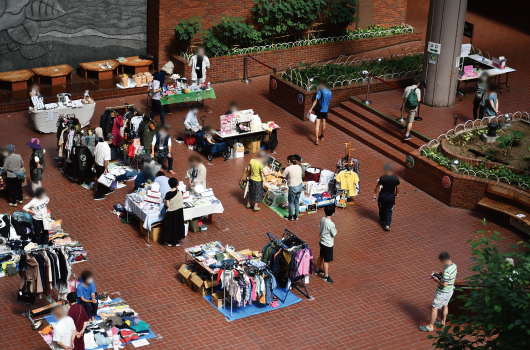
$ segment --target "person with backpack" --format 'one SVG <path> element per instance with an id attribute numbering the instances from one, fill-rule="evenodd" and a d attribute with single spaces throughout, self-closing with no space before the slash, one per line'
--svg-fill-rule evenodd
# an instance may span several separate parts
<path id="1" fill-rule="evenodd" d="M 474 120 L 483 119 L 484 115 L 484 110 L 486 102 L 488 95 L 486 91 L 489 78 L 487 74 L 483 73 L 480 78 L 477 82 L 477 89 L 473 103 L 474 107 L 473 108 L 473 114 Z"/>
<path id="2" fill-rule="evenodd" d="M 404 139 L 406 141 L 411 139 L 410 131 L 411 131 L 413 122 L 418 109 L 418 107 L 421 101 L 421 92 L 419 88 L 421 84 L 420 78 L 414 78 L 413 85 L 407 87 L 404 91 L 402 98 L 402 103 L 399 109 L 400 111 L 404 107 L 408 117 L 406 129 L 406 133 Z"/>
<path id="3" fill-rule="evenodd" d="M 312 114 L 316 114 L 317 118 L 315 122 L 315 145 L 319 145 L 319 140 L 323 140 L 326 127 L 326 121 L 328 116 L 328 112 L 330 101 L 332 97 L 332 93 L 327 87 L 327 81 L 321 81 L 318 85 L 318 91 L 315 96 L 313 102 L 310 112 Z"/>

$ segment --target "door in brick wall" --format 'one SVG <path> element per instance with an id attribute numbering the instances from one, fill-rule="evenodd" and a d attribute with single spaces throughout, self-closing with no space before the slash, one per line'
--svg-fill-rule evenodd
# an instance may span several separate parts
<path id="1" fill-rule="evenodd" d="M 367 29 L 372 23 L 373 10 L 374 4 L 374 0 L 358 0 L 359 6 L 358 20 L 357 24 L 357 28 L 362 29 Z"/>

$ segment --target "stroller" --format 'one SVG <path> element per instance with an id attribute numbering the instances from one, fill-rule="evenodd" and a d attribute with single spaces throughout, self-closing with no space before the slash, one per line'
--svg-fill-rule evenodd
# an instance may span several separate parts
<path id="1" fill-rule="evenodd" d="M 225 160 L 230 157 L 230 150 L 227 146 L 226 142 L 219 142 L 213 145 L 209 144 L 204 137 L 204 131 L 200 131 L 196 133 L 196 141 L 195 145 L 197 151 L 206 155 L 208 161 L 212 161 L 214 155 L 222 154 Z"/>

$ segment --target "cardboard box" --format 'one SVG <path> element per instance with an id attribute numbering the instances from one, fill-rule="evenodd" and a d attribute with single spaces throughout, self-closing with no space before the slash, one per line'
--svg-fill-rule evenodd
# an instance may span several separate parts
<path id="1" fill-rule="evenodd" d="M 254 255 L 253 254 L 253 253 L 250 249 L 246 249 L 244 250 L 238 252 L 238 253 L 245 257 L 250 256 Z"/>
<path id="2" fill-rule="evenodd" d="M 152 225 L 151 226 L 151 232 L 149 236 L 150 240 L 157 241 L 163 237 L 163 222 L 159 222 Z M 148 233 L 148 231 L 143 227 L 144 223 L 140 220 L 140 232 L 141 232 L 143 236 L 147 237 Z"/>
<path id="3" fill-rule="evenodd" d="M 257 153 L 260 149 L 261 145 L 261 140 L 255 141 L 244 140 L 244 147 L 245 151 L 247 151 L 251 154 Z"/>
<path id="4" fill-rule="evenodd" d="M 189 279 L 193 272 L 191 271 L 190 267 L 194 265 L 190 264 L 183 264 L 178 271 L 183 277 L 185 280 Z"/>
<path id="5" fill-rule="evenodd" d="M 220 291 L 222 292 L 213 293 L 212 296 L 211 302 L 214 306 L 218 308 L 222 308 L 223 306 L 223 297 L 226 296 L 227 300 L 226 302 L 225 300 L 225 308 L 227 305 L 230 306 L 230 295 L 227 291 L 225 295 L 225 291 Z"/>

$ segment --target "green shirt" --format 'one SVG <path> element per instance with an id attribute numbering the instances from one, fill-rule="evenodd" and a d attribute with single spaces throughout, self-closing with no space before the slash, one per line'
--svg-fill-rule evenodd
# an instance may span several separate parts
<path id="1" fill-rule="evenodd" d="M 453 290 L 456 277 L 457 273 L 457 268 L 456 264 L 452 263 L 452 264 L 446 266 L 443 272 L 441 281 L 439 282 L 447 282 L 447 286 L 443 288 L 440 284 L 438 287 L 438 291 L 445 293 L 451 292 Z"/>

